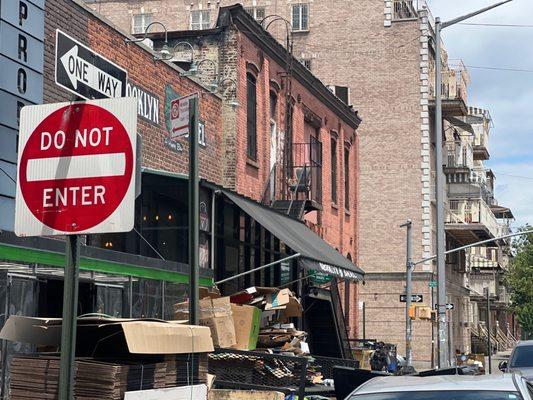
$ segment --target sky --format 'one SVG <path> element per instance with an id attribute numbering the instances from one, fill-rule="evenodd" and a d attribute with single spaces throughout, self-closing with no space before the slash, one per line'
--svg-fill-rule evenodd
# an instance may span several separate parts
<path id="1" fill-rule="evenodd" d="M 533 225 L 533 17 L 533 0 L 515 0 L 464 22 L 472 23 L 526 25 L 531 27 L 497 27 L 489 26 L 457 25 L 446 28 L 443 32 L 443 38 L 450 60 L 462 59 L 468 69 L 471 79 L 468 94 L 468 105 L 489 109 L 495 125 L 491 131 L 489 141 L 490 160 L 485 164 L 496 173 L 496 183 L 495 194 L 499 204 L 512 208 L 516 220 L 511 226 L 516 227 L 529 223 Z M 469 13 L 497 2 L 497 0 L 427 0 L 433 15 L 444 21 Z M 504 71 L 472 67 L 485 67 L 528 70 L 532 72 Z"/>

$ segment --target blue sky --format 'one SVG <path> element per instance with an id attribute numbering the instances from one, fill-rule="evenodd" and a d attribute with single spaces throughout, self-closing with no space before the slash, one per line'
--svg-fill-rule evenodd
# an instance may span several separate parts
<path id="1" fill-rule="evenodd" d="M 468 67 L 471 80 L 468 95 L 470 105 L 489 109 L 494 121 L 494 127 L 491 132 L 489 148 L 491 158 L 486 165 L 496 173 L 496 196 L 500 204 L 511 207 L 517 220 L 512 225 L 517 227 L 526 223 L 533 224 L 533 72 L 498 71 Z M 443 33 L 445 46 L 448 51 L 450 59 L 462 59 L 467 66 L 490 67 L 533 70 L 533 28 L 489 27 L 481 26 L 458 25 L 447 28 Z M 533 25 L 533 0 L 516 0 L 465 22 L 506 24 Z M 432 14 L 446 20 L 462 15 L 497 2 L 496 0 L 428 0 Z"/>

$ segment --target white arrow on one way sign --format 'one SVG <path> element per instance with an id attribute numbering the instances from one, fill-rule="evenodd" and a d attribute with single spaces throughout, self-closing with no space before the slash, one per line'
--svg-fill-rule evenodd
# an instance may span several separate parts
<path id="1" fill-rule="evenodd" d="M 78 56 L 78 46 L 76 45 L 60 58 L 60 59 L 67 73 L 73 87 L 77 90 L 78 81 L 109 97 L 120 97 L 122 92 L 122 82 L 114 77 L 105 72 Z"/>

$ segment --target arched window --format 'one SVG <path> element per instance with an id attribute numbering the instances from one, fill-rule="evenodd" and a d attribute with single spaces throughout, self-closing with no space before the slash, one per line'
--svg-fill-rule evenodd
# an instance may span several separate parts
<path id="1" fill-rule="evenodd" d="M 257 105 L 256 82 L 256 77 L 251 73 L 247 73 L 247 156 L 253 160 L 257 160 Z"/>

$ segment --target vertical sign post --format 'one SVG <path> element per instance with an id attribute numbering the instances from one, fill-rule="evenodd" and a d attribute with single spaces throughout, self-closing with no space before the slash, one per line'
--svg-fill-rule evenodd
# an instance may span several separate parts
<path id="1" fill-rule="evenodd" d="M 189 200 L 189 249 L 190 283 L 189 323 L 195 325 L 199 324 L 199 286 L 199 192 L 198 161 L 198 114 L 199 110 L 198 97 L 194 96 L 189 99 Z"/>
<path id="2" fill-rule="evenodd" d="M 133 97 L 92 101 L 51 104 L 24 107 L 21 112 L 17 186 L 15 210 L 15 232 L 19 237 L 54 235 L 67 236 L 66 242 L 59 386 L 59 400 L 73 400 L 74 374 L 80 247 L 80 234 L 127 232 L 132 230 L 134 221 L 137 112 L 137 102 Z"/>
<path id="3" fill-rule="evenodd" d="M 73 394 L 75 366 L 76 328 L 78 295 L 79 267 L 80 239 L 79 235 L 71 235 L 67 237 L 64 281 L 63 304 L 61 342 L 60 365 L 59 388 L 59 400 L 70 400 L 74 398 Z"/>
<path id="4" fill-rule="evenodd" d="M 412 366 L 412 322 L 409 313 L 412 300 L 412 272 L 413 268 L 412 261 L 412 222 L 408 219 L 407 222 L 401 225 L 401 227 L 406 227 L 407 234 L 406 255 L 406 334 L 406 366 Z"/>
<path id="5" fill-rule="evenodd" d="M 189 280 L 189 324 L 198 325 L 199 321 L 199 188 L 198 165 L 198 140 L 199 100 L 197 95 L 189 98 L 188 102 L 189 110 L 189 183 L 188 198 L 189 248 L 189 265 L 190 269 Z M 191 359 L 189 376 L 192 383 L 194 380 L 194 358 Z"/>
<path id="6" fill-rule="evenodd" d="M 491 328 L 490 301 L 490 290 L 488 286 L 486 289 L 485 287 L 486 301 L 486 305 L 487 309 L 486 316 L 487 340 L 488 354 L 488 369 L 490 375 L 492 372 L 492 355 L 491 332 Z"/>

